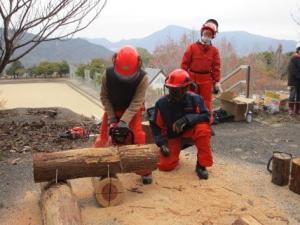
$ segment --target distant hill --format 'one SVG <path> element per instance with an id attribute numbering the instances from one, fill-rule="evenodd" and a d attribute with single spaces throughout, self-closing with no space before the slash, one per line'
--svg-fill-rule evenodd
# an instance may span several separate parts
<path id="1" fill-rule="evenodd" d="M 110 58 L 113 54 L 113 52 L 106 48 L 102 46 L 93 44 L 83 39 L 71 39 L 63 41 L 54 41 L 46 42 L 42 43 L 33 50 L 20 61 L 26 66 L 30 66 L 38 63 L 45 60 L 50 61 L 58 61 L 65 60 L 69 63 L 74 64 L 81 63 L 85 63 L 94 58 L 102 58 L 106 59 Z"/>
<path id="2" fill-rule="evenodd" d="M 83 39 L 78 38 L 76 39 L 69 39 L 62 41 L 57 40 L 53 41 L 44 42 L 39 45 L 21 59 L 22 64 L 26 67 L 31 66 L 45 60 L 50 61 L 58 61 L 65 60 L 71 64 L 85 63 L 94 58 L 98 58 L 109 59 L 113 55 L 112 51 L 100 45 L 93 44 L 88 41 Z M 26 41 L 32 38 L 33 34 L 29 33 L 26 33 L 23 38 L 22 42 Z M 28 46 L 20 49 L 19 51 L 17 50 L 16 54 L 22 52 L 30 46 Z M 2 34 L 2 30 L 0 27 L 0 37 Z"/>
<path id="3" fill-rule="evenodd" d="M 280 40 L 276 39 L 253 34 L 243 31 L 232 31 L 228 32 L 220 32 L 217 37 L 214 43 L 218 43 L 220 40 L 225 38 L 226 40 L 231 42 L 236 50 L 238 55 L 244 55 L 253 52 L 266 51 L 271 49 L 276 50 L 279 44 L 282 44 L 284 53 L 285 52 L 293 51 L 295 47 L 296 42 L 292 40 Z M 168 38 L 172 38 L 174 40 L 179 40 L 184 33 L 189 34 L 194 33 L 198 35 L 198 31 L 197 31 L 182 27 L 173 25 L 170 25 L 161 30 L 153 33 L 143 38 L 123 40 L 116 42 L 112 42 L 104 38 L 100 38 L 88 39 L 87 40 L 95 44 L 104 46 L 109 49 L 115 50 L 126 44 L 132 45 L 138 47 L 142 47 L 148 49 L 151 53 L 158 44 L 162 44 L 166 42 Z"/>

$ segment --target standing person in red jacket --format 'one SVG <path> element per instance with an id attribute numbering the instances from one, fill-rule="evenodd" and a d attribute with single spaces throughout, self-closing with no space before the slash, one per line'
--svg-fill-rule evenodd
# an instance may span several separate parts
<path id="1" fill-rule="evenodd" d="M 205 168 L 212 166 L 213 162 L 210 141 L 211 138 L 209 120 L 210 116 L 208 111 L 201 96 L 192 92 L 188 91 L 191 81 L 189 74 L 184 70 L 180 69 L 176 69 L 170 73 L 166 79 L 165 86 L 169 90 L 168 94 L 160 98 L 156 103 L 154 109 L 154 113 L 152 113 L 149 120 L 155 142 L 160 149 L 160 159 L 158 165 L 159 169 L 163 171 L 171 171 L 178 165 L 182 138 L 191 138 L 195 143 L 198 152 L 196 166 L 195 170 L 200 179 L 208 179 L 208 172 Z"/>
<path id="2" fill-rule="evenodd" d="M 200 31 L 201 35 L 201 39 L 194 43 L 188 46 L 183 56 L 181 64 L 181 68 L 187 71 L 192 79 L 197 85 L 197 89 L 196 92 L 204 98 L 205 104 L 208 108 L 211 113 L 211 123 L 213 122 L 212 103 L 212 91 L 217 92 L 218 88 L 217 84 L 220 80 L 220 57 L 218 49 L 212 45 L 211 41 L 215 38 L 216 34 L 218 31 L 218 22 L 213 19 L 208 19 L 203 25 Z"/>
<path id="3" fill-rule="evenodd" d="M 108 132 L 114 128 L 125 131 L 130 129 L 133 134 L 134 143 L 122 143 L 125 144 L 145 144 L 145 133 L 142 128 L 142 110 L 144 109 L 145 95 L 148 84 L 148 77 L 142 68 L 142 61 L 136 49 L 130 46 L 126 46 L 119 49 L 117 53 L 113 57 L 113 66 L 107 68 L 105 73 L 102 78 L 101 87 L 100 98 L 105 111 L 99 133 L 100 133 L 95 142 L 94 147 L 104 147 L 112 144 L 112 138 L 114 134 Z M 151 171 L 139 171 L 139 173 L 142 177 L 142 181 L 144 184 L 148 184 L 152 183 Z"/>

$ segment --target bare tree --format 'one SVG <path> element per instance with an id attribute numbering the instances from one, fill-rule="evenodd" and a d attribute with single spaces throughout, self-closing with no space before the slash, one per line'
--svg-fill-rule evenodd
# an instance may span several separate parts
<path id="1" fill-rule="evenodd" d="M 179 41 L 176 41 L 169 37 L 168 38 L 164 44 L 156 46 L 152 56 L 153 56 L 150 61 L 150 64 L 163 70 L 167 74 L 173 70 L 173 69 L 180 68 L 182 57 L 187 46 L 192 42 L 191 40 L 193 37 L 193 33 L 189 34 L 183 34 L 183 35 Z"/>
<path id="2" fill-rule="evenodd" d="M 236 51 L 234 47 L 231 42 L 228 41 L 224 38 L 220 40 L 216 45 L 218 47 L 221 59 L 221 67 L 222 77 L 224 77 L 234 70 L 239 64 L 238 55 L 237 57 Z"/>
<path id="3" fill-rule="evenodd" d="M 4 70 L 5 66 L 10 63 L 18 60 L 27 54 L 42 42 L 65 39 L 82 30 L 89 26 L 99 15 L 103 8 L 105 7 L 107 0 L 51 0 L 47 1 L 43 0 L 0 0 L 0 17 L 1 15 L 0 25 L 1 29 L 0 34 L 0 73 Z"/>

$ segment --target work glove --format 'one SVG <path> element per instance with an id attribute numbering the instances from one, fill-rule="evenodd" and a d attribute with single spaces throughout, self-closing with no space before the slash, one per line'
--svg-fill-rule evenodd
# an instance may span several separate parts
<path id="1" fill-rule="evenodd" d="M 174 122 L 172 126 L 172 130 L 176 133 L 178 133 L 178 134 L 183 132 L 184 128 L 188 125 L 188 121 L 186 117 L 183 117 Z"/>
<path id="2" fill-rule="evenodd" d="M 161 135 L 156 135 L 158 136 L 154 136 L 154 139 L 157 146 L 160 147 L 163 145 L 166 145 L 167 141 L 166 142 L 166 138 Z"/>
<path id="3" fill-rule="evenodd" d="M 166 145 L 162 145 L 160 148 L 160 150 L 162 154 L 164 157 L 168 157 L 170 155 L 170 151 L 168 147 Z"/>
<path id="4" fill-rule="evenodd" d="M 124 121 L 120 120 L 115 126 L 111 127 L 110 126 L 109 134 L 114 142 L 118 144 L 124 144 L 124 143 L 126 140 L 130 131 L 130 130 L 127 123 Z"/>

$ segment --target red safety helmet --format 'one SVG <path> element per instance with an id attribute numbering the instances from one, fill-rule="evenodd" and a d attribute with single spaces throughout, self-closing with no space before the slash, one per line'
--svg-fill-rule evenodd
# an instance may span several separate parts
<path id="1" fill-rule="evenodd" d="M 134 47 L 130 46 L 125 46 L 121 48 L 120 48 L 113 58 L 114 69 L 117 74 L 123 77 L 128 78 L 132 77 L 136 75 L 141 66 L 141 60 L 139 55 L 137 51 Z"/>
<path id="2" fill-rule="evenodd" d="M 200 31 L 202 36 L 203 31 L 206 29 L 210 30 L 213 33 L 213 37 L 215 37 L 215 36 L 218 31 L 218 23 L 217 21 L 213 19 L 210 19 L 206 21 L 203 25 Z"/>
<path id="3" fill-rule="evenodd" d="M 169 88 L 184 88 L 190 85 L 191 84 L 191 80 L 188 73 L 185 70 L 181 69 L 176 69 L 171 72 L 170 72 L 165 81 L 165 86 Z"/>

